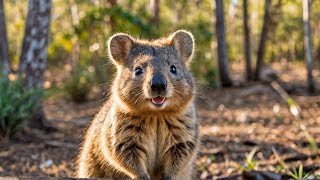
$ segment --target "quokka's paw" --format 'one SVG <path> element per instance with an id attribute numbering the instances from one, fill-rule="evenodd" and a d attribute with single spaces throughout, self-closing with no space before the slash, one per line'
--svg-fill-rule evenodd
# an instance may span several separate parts
<path id="1" fill-rule="evenodd" d="M 168 174 L 164 174 L 161 176 L 161 180 L 174 180 L 173 176 Z"/>
<path id="2" fill-rule="evenodd" d="M 136 179 L 139 180 L 151 180 L 149 175 L 150 174 L 146 173 L 141 175 Z"/>

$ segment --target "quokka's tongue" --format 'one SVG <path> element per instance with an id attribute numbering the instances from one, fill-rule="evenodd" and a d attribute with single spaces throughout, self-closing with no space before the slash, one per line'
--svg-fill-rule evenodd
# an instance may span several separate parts
<path id="1" fill-rule="evenodd" d="M 163 97 L 157 96 L 159 97 L 153 98 L 151 99 L 153 104 L 160 105 L 164 103 L 165 102 L 165 98 Z"/>

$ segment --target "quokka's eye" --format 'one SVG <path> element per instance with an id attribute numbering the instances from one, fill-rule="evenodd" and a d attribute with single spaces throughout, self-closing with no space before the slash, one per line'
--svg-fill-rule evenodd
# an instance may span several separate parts
<path id="1" fill-rule="evenodd" d="M 177 74 L 177 70 L 175 66 L 173 65 L 171 65 L 170 68 L 170 72 L 174 74 Z"/>
<path id="2" fill-rule="evenodd" d="M 143 73 L 143 69 L 140 67 L 136 67 L 134 71 L 135 71 L 135 75 L 138 76 L 142 74 Z"/>

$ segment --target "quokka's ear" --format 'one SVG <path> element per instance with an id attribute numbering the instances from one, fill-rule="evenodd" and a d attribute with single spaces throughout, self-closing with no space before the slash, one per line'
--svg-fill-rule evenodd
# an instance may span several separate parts
<path id="1" fill-rule="evenodd" d="M 192 58 L 193 53 L 194 49 L 194 39 L 193 35 L 189 32 L 185 30 L 178 30 L 169 36 L 169 39 L 172 45 L 174 45 L 175 49 L 176 49 L 180 57 L 186 62 L 190 61 Z"/>
<path id="2" fill-rule="evenodd" d="M 124 33 L 117 33 L 110 37 L 107 43 L 107 48 L 109 57 L 115 65 L 122 65 L 130 52 L 131 49 L 133 44 L 133 38 L 130 36 Z"/>

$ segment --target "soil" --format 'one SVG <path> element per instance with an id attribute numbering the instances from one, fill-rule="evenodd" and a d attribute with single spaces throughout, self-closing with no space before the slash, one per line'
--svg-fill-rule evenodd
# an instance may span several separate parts
<path id="1" fill-rule="evenodd" d="M 202 141 L 197 164 L 197 179 L 216 179 L 236 175 L 246 170 L 269 171 L 286 173 L 280 165 L 275 152 L 279 155 L 289 169 L 298 167 L 302 164 L 305 172 L 310 172 L 315 175 L 320 174 L 319 168 L 320 158 L 315 149 L 311 147 L 305 133 L 298 126 L 299 121 L 291 113 L 286 103 L 268 83 L 243 83 L 239 80 L 238 87 L 223 89 L 214 89 L 199 87 L 197 102 L 199 115 L 201 122 L 201 133 Z M 44 102 L 45 113 L 49 123 L 58 129 L 57 131 L 49 132 L 25 127 L 6 144 L 0 144 L 0 176 L 39 176 L 74 177 L 75 161 L 83 133 L 88 123 L 98 111 L 103 101 L 98 98 L 92 98 L 87 102 L 79 104 L 60 96 L 52 96 Z M 283 65 L 278 63 L 271 67 L 281 73 L 279 80 L 280 84 L 289 92 L 291 97 L 301 106 L 303 119 L 300 121 L 320 148 L 320 91 L 310 95 L 306 92 L 304 81 L 304 65 Z M 251 167 L 248 167 L 249 152 L 254 153 Z M 315 71 L 316 82 L 319 86 L 320 73 Z M 241 74 L 233 77 L 237 79 Z"/>

